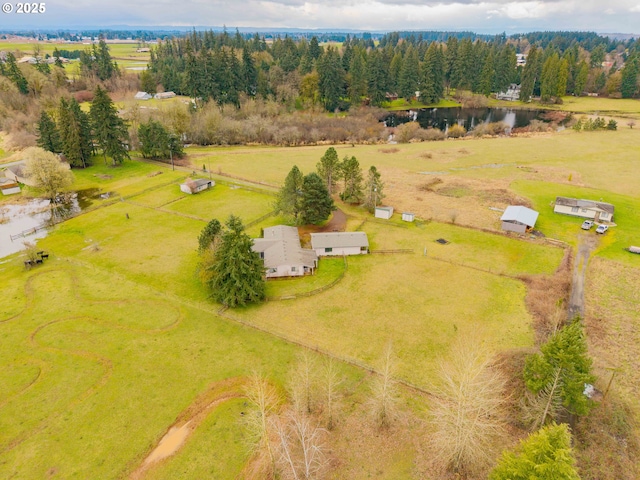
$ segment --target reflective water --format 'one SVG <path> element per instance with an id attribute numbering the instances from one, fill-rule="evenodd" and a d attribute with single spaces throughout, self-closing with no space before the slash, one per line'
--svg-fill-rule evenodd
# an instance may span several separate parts
<path id="1" fill-rule="evenodd" d="M 526 127 L 533 119 L 539 119 L 543 111 L 539 110 L 510 109 L 506 108 L 471 108 L 454 107 L 450 108 L 438 108 L 414 110 L 391 113 L 385 120 L 387 126 L 392 127 L 411 121 L 417 121 L 422 128 L 434 127 L 444 131 L 450 126 L 458 124 L 465 127 L 465 129 L 470 130 L 480 123 L 505 122 L 509 127 Z"/>
<path id="2" fill-rule="evenodd" d="M 50 200 L 38 199 L 33 199 L 23 203 L 9 204 L 0 205 L 0 258 L 17 252 L 24 249 L 24 241 L 32 242 L 47 235 L 49 228 L 53 225 L 78 214 L 83 210 L 91 206 L 96 199 L 108 194 L 100 193 L 100 189 L 87 189 L 59 198 L 57 203 L 52 204 Z"/>

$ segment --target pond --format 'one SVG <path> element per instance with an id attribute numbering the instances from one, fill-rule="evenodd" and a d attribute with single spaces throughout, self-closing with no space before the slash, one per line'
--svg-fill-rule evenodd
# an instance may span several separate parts
<path id="1" fill-rule="evenodd" d="M 391 113 L 385 120 L 387 126 L 392 127 L 411 121 L 417 121 L 423 129 L 431 127 L 446 131 L 449 126 L 458 124 L 464 127 L 467 131 L 472 129 L 477 125 L 483 123 L 504 122 L 510 127 L 526 127 L 532 120 L 541 118 L 544 110 L 535 110 L 500 108 L 473 108 L 452 107 L 448 108 L 439 108 L 412 110 Z"/>
<path id="2" fill-rule="evenodd" d="M 24 242 L 33 242 L 46 236 L 49 228 L 53 225 L 76 215 L 91 205 L 94 200 L 109 194 L 100 194 L 99 189 L 88 189 L 69 194 L 58 203 L 52 204 L 50 200 L 40 199 L 32 199 L 24 202 L 0 204 L 0 258 L 24 250 Z"/>

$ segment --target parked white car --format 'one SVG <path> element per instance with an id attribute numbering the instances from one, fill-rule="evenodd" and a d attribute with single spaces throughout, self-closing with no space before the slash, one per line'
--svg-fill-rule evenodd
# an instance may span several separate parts
<path id="1" fill-rule="evenodd" d="M 596 233 L 600 234 L 604 234 L 608 229 L 609 227 L 606 225 L 599 225 L 596 230 Z"/>
<path id="2" fill-rule="evenodd" d="M 582 225 L 581 228 L 584 230 L 589 230 L 593 227 L 594 223 L 593 221 L 589 220 L 585 220 Z"/>

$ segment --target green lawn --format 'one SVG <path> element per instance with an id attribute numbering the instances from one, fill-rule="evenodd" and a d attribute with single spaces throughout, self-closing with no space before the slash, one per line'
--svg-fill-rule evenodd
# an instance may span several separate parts
<path id="1" fill-rule="evenodd" d="M 164 294 L 177 282 L 173 277 L 166 277 L 164 289 L 156 289 L 126 280 L 120 275 L 68 262 L 64 259 L 50 258 L 46 265 L 31 272 L 23 272 L 16 260 L 3 274 L 3 288 L 15 293 L 0 297 L 0 335 L 5 346 L 0 353 L 0 393 L 0 447 L 2 451 L 0 474 L 3 478 L 45 478 L 53 473 L 66 478 L 119 478 L 136 465 L 176 418 L 207 385 L 229 378 L 249 375 L 254 368 L 268 372 L 273 380 L 282 381 L 296 350 L 285 343 L 217 318 L 213 306 L 191 307 Z M 222 478 L 234 478 L 242 466 L 245 450 L 237 448 L 224 455 L 200 457 L 198 463 L 225 474 Z M 228 450 L 228 437 L 222 432 L 206 438 L 207 447 L 220 452 Z M 222 409 L 225 422 L 233 428 L 235 415 L 227 416 Z M 15 318 L 16 304 L 24 311 Z"/>
<path id="2" fill-rule="evenodd" d="M 616 194 L 602 190 L 589 189 L 567 185 L 558 185 L 542 182 L 531 182 L 521 181 L 513 184 L 513 188 L 518 192 L 532 199 L 534 206 L 540 213 L 536 227 L 543 231 L 547 235 L 575 245 L 578 237 L 583 219 L 567 215 L 553 213 L 553 206 L 556 196 L 564 196 L 582 199 L 598 200 L 613 204 L 615 208 L 614 219 L 615 226 L 610 228 L 606 234 L 599 236 L 598 255 L 627 265 L 638 266 L 638 259 L 624 250 L 628 246 L 640 244 L 640 197 Z M 596 235 L 593 229 L 588 234 Z"/>

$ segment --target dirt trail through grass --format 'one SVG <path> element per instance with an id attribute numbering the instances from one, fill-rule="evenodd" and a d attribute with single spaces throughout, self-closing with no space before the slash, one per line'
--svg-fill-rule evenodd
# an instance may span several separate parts
<path id="1" fill-rule="evenodd" d="M 577 316 L 584 317 L 584 290 L 586 271 L 589 258 L 592 252 L 597 245 L 598 239 L 590 232 L 584 232 L 580 234 L 578 242 L 578 248 L 573 270 L 571 290 L 569 299 L 568 316 L 570 320 Z"/>
<path id="2" fill-rule="evenodd" d="M 243 396 L 242 389 L 245 380 L 241 378 L 231 378 L 213 385 L 197 398 L 186 410 L 181 413 L 175 423 L 171 426 L 158 443 L 135 470 L 130 475 L 130 480 L 136 480 L 144 478 L 147 471 L 159 462 L 177 453 L 184 444 L 191 433 L 204 421 L 211 411 L 226 401 Z"/>

